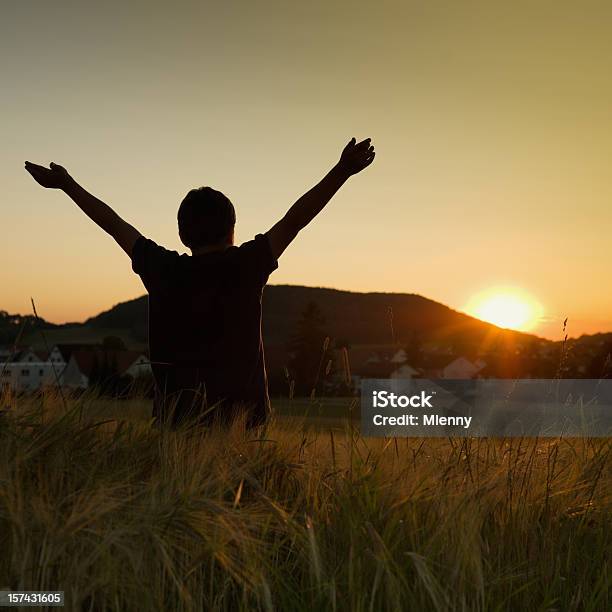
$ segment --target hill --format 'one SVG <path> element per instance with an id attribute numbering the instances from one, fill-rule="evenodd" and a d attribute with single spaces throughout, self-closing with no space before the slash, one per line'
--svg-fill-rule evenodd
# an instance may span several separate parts
<path id="1" fill-rule="evenodd" d="M 393 345 L 408 349 L 410 362 L 417 366 L 434 367 L 454 356 L 483 357 L 488 366 L 486 375 L 499 377 L 514 376 L 552 377 L 557 375 L 595 378 L 612 376 L 612 333 L 603 333 L 571 339 L 566 343 L 549 341 L 533 335 L 499 328 L 416 294 L 388 293 L 361 293 L 323 288 L 283 285 L 272 285 L 265 288 L 263 327 L 268 364 L 281 371 L 287 360 L 287 344 L 296 332 L 302 314 L 310 303 L 315 303 L 325 319 L 322 330 L 338 345 L 354 347 L 353 355 L 369 352 L 370 348 Z M 129 349 L 144 350 L 147 346 L 147 295 L 115 305 L 82 323 L 54 324 L 30 315 L 12 315 L 0 310 L 0 345 L 14 343 L 22 329 L 20 343 L 42 350 L 57 343 L 100 343 L 106 336 L 120 337 Z M 420 357 L 415 357 L 415 346 L 422 352 Z"/>
<path id="2" fill-rule="evenodd" d="M 266 286 L 263 297 L 263 328 L 269 372 L 280 376 L 289 360 L 288 345 L 297 332 L 302 315 L 309 304 L 315 303 L 324 319 L 321 331 L 332 339 L 332 346 L 351 346 L 351 364 L 355 363 L 356 355 L 368 356 L 382 346 L 406 348 L 411 364 L 426 370 L 442 367 L 455 357 L 465 356 L 471 360 L 481 356 L 487 365 L 486 376 L 499 377 L 531 376 L 544 378 L 554 376 L 559 366 L 559 344 L 532 335 L 499 328 L 416 294 L 388 293 L 362 293 L 323 288 L 283 285 Z M 42 349 L 57 343 L 98 343 L 108 336 L 120 337 L 128 348 L 141 350 L 147 347 L 147 295 L 115 305 L 80 324 L 53 325 L 43 322 L 27 328 L 21 342 Z M 590 348 L 578 359 L 565 359 L 577 375 L 585 376 L 592 361 L 599 368 L 600 355 Z M 44 326 L 44 339 L 39 330 Z"/>
<path id="3" fill-rule="evenodd" d="M 417 337 L 420 343 L 431 343 L 441 346 L 452 346 L 457 349 L 471 352 L 484 345 L 492 347 L 509 343 L 518 344 L 537 342 L 547 342 L 532 335 L 502 329 L 451 309 L 444 305 L 415 294 L 387 293 L 360 293 L 323 288 L 283 285 L 270 285 L 264 291 L 263 326 L 265 339 L 268 344 L 279 345 L 286 343 L 295 332 L 300 316 L 309 303 L 314 302 L 320 309 L 325 319 L 325 332 L 334 339 L 350 344 L 409 344 Z M 81 326 L 71 327 L 70 336 L 78 335 L 78 328 L 89 337 L 104 335 L 120 335 L 129 347 L 147 342 L 147 295 L 115 305 L 110 309 L 86 320 Z"/>
<path id="4" fill-rule="evenodd" d="M 40 318 L 38 319 L 33 315 L 28 315 L 10 314 L 5 311 L 0 311 L 0 345 L 13 343 L 21 338 L 31 335 L 34 330 L 45 329 L 45 330 L 52 329 L 59 327 Z"/>
<path id="5" fill-rule="evenodd" d="M 264 333 L 271 343 L 283 342 L 293 334 L 301 314 L 308 303 L 313 302 L 320 308 L 326 320 L 327 333 L 333 338 L 353 344 L 378 344 L 385 343 L 408 344 L 418 337 L 419 342 L 463 345 L 467 348 L 480 345 L 484 342 L 505 342 L 510 339 L 521 342 L 535 340 L 535 336 L 502 329 L 451 309 L 444 305 L 416 294 L 388 293 L 361 293 L 322 288 L 282 285 L 268 287 L 264 293 Z"/>

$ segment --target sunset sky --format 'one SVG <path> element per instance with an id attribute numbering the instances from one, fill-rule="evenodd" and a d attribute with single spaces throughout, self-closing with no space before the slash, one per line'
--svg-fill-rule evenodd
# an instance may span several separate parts
<path id="1" fill-rule="evenodd" d="M 145 292 L 123 252 L 61 193 L 42 190 L 23 169 L 23 161 L 62 163 L 80 183 L 110 204 L 145 235 L 168 247 L 183 252 L 176 230 L 176 209 L 184 194 L 193 186 L 210 185 L 225 192 L 238 208 L 237 241 L 244 241 L 270 228 L 293 202 L 327 172 L 350 137 L 372 137 L 378 154 L 374 165 L 352 179 L 282 258 L 269 282 L 322 286 L 359 291 L 416 292 L 462 311 L 474 296 L 495 286 L 516 287 L 542 305 L 542 317 L 532 332 L 557 339 L 567 316 L 570 335 L 612 330 L 612 169 L 612 4 L 608 2 L 460 2 L 448 1 L 170 2 L 109 0 L 99 3 L 24 1 L 3 3 L 0 36 L 2 142 L 0 172 L 2 211 L 0 309 L 29 314 L 32 295 L 41 316 L 54 322 L 80 320 Z"/>

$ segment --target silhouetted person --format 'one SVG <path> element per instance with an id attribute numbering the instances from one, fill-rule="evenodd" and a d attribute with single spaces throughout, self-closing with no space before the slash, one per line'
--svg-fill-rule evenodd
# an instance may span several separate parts
<path id="1" fill-rule="evenodd" d="M 366 168 L 376 156 L 368 138 L 359 143 L 353 138 L 345 147 L 338 162 L 318 184 L 301 197 L 271 229 L 238 247 L 234 246 L 235 211 L 231 202 L 224 194 L 209 187 L 191 190 L 181 203 L 178 213 L 179 238 L 191 251 L 191 256 L 167 250 L 141 234 L 108 206 L 81 187 L 62 166 L 52 163 L 48 168 L 25 161 L 25 167 L 37 182 L 44 187 L 61 189 L 98 225 L 115 239 L 132 261 L 132 268 L 141 278 L 149 294 L 149 334 L 150 354 L 156 389 L 153 413 L 157 421 L 176 425 L 191 415 L 206 423 L 215 418 L 227 423 L 239 408 L 247 411 L 247 426 L 263 424 L 270 412 L 261 328 L 261 303 L 263 289 L 271 272 L 278 267 L 277 260 L 300 231 L 319 213 L 348 178 Z"/>

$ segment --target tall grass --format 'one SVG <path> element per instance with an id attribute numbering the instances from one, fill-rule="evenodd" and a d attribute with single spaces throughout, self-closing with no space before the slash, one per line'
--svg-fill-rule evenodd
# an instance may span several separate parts
<path id="1" fill-rule="evenodd" d="M 583 610 L 611 610 L 610 592 L 611 441 L 607 440 L 463 439 L 365 439 L 348 425 L 346 430 L 312 430 L 295 420 L 273 423 L 267 430 L 248 434 L 238 421 L 230 430 L 186 430 L 171 432 L 152 429 L 144 419 L 106 420 L 105 403 L 90 396 L 64 403 L 50 396 L 19 402 L 0 416 L 0 588 L 65 591 L 67 609 L 74 610 Z"/>

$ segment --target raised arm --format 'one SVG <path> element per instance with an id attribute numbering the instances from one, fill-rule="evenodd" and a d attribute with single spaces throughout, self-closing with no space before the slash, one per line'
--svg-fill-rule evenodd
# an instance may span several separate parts
<path id="1" fill-rule="evenodd" d="M 273 226 L 267 233 L 272 252 L 277 259 L 303 228 L 311 222 L 314 218 L 325 206 L 350 176 L 359 172 L 371 164 L 375 157 L 374 148 L 370 143 L 370 138 L 364 140 L 357 144 L 353 137 L 344 149 L 338 162 L 321 181 L 295 202 L 282 219 Z"/>
<path id="2" fill-rule="evenodd" d="M 26 161 L 25 168 L 40 185 L 46 188 L 60 189 L 66 193 L 88 217 L 94 221 L 99 227 L 112 236 L 122 249 L 131 257 L 133 246 L 140 234 L 135 228 L 121 218 L 112 208 L 88 192 L 75 181 L 62 166 L 52 163 L 49 168 Z"/>

